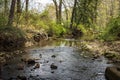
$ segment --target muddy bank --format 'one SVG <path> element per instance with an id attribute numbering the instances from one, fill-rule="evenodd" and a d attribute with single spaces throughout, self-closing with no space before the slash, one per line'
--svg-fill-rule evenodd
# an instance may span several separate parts
<path id="1" fill-rule="evenodd" d="M 85 45 L 83 49 L 87 50 L 93 53 L 95 57 L 100 57 L 98 56 L 103 55 L 104 56 L 110 60 L 112 60 L 112 62 L 117 63 L 119 63 L 120 61 L 120 41 L 105 42 L 101 41 L 90 41 L 86 42 L 87 41 L 83 42 L 84 45 L 85 43 Z"/>

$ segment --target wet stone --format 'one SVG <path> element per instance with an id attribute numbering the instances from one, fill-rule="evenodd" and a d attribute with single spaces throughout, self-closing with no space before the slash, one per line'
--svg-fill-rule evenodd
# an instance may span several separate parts
<path id="1" fill-rule="evenodd" d="M 34 65 L 35 64 L 35 60 L 31 59 L 30 59 L 26 62 L 30 65 Z"/>
<path id="2" fill-rule="evenodd" d="M 120 67 L 117 67 L 117 69 L 120 73 Z"/>
<path id="3" fill-rule="evenodd" d="M 30 75 L 28 79 L 29 80 L 42 80 L 40 79 L 39 79 L 39 75 L 34 75 L 36 76 Z"/>
<path id="4" fill-rule="evenodd" d="M 2 66 L 8 66 L 8 63 L 6 63 Z"/>
<path id="5" fill-rule="evenodd" d="M 109 80 L 120 80 L 120 74 L 119 67 L 107 67 L 105 71 L 105 77 Z"/>
<path id="6" fill-rule="evenodd" d="M 49 63 L 49 61 L 46 61 L 46 63 Z"/>
<path id="7" fill-rule="evenodd" d="M 40 68 L 40 64 L 38 63 L 36 63 L 34 67 L 34 69 Z"/>
<path id="8" fill-rule="evenodd" d="M 25 76 L 17 76 L 18 79 L 23 80 L 27 80 L 27 77 Z"/>
<path id="9" fill-rule="evenodd" d="M 64 61 L 61 60 L 58 62 L 62 63 Z"/>
<path id="10" fill-rule="evenodd" d="M 35 76 L 30 75 L 30 78 L 33 78 Z"/>
<path id="11" fill-rule="evenodd" d="M 54 71 L 51 71 L 51 73 L 54 73 Z"/>
<path id="12" fill-rule="evenodd" d="M 107 64 L 112 64 L 114 62 L 112 61 L 108 61 Z"/>
<path id="13" fill-rule="evenodd" d="M 58 68 L 53 62 L 50 67 L 52 69 L 57 69 Z"/>
<path id="14" fill-rule="evenodd" d="M 34 69 L 31 69 L 31 71 L 34 71 Z"/>
<path id="15" fill-rule="evenodd" d="M 53 58 L 54 58 L 57 56 L 55 55 L 50 56 Z"/>
<path id="16" fill-rule="evenodd" d="M 1 65 L 0 67 L 0 76 L 1 78 L 2 70 Z"/>
<path id="17" fill-rule="evenodd" d="M 39 54 L 39 57 L 42 58 L 42 54 Z"/>
<path id="18" fill-rule="evenodd" d="M 15 80 L 15 78 L 11 77 L 7 80 Z M 1 78 L 0 80 L 2 80 Z"/>
<path id="19" fill-rule="evenodd" d="M 20 70 L 24 70 L 24 64 L 18 64 L 17 66 L 19 67 L 16 69 Z"/>

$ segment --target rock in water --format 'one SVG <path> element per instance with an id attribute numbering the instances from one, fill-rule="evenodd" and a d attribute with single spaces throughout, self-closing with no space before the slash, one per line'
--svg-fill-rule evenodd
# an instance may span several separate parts
<path id="1" fill-rule="evenodd" d="M 36 63 L 34 69 L 39 68 L 40 68 L 40 64 L 38 63 Z"/>
<path id="2" fill-rule="evenodd" d="M 59 68 L 55 65 L 54 64 L 53 62 L 50 67 L 52 69 L 56 69 Z"/>
<path id="3" fill-rule="evenodd" d="M 24 66 L 25 65 L 21 64 L 16 65 L 19 67 L 16 69 L 20 70 L 24 70 Z"/>
<path id="4" fill-rule="evenodd" d="M 107 67 L 105 73 L 105 77 L 109 80 L 120 80 L 120 68 L 116 67 Z"/>
<path id="5" fill-rule="evenodd" d="M 0 67 L 0 78 L 1 78 L 1 72 L 2 74 L 1 65 Z M 0 79 L 0 80 L 1 80 L 1 79 Z"/>
<path id="6" fill-rule="evenodd" d="M 42 58 L 42 54 L 39 54 L 39 57 Z"/>
<path id="7" fill-rule="evenodd" d="M 54 72 L 55 71 L 50 72 L 53 74 Z"/>
<path id="8" fill-rule="evenodd" d="M 20 79 L 21 80 L 27 80 L 26 76 L 17 76 L 18 80 Z"/>
<path id="9" fill-rule="evenodd" d="M 31 59 L 27 60 L 27 63 L 30 65 L 34 65 L 35 64 L 35 60 Z"/>
<path id="10" fill-rule="evenodd" d="M 53 58 L 54 58 L 57 56 L 55 55 L 50 56 Z"/>

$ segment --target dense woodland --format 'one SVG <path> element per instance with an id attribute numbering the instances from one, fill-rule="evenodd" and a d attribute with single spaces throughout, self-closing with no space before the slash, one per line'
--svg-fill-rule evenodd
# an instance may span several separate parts
<path id="1" fill-rule="evenodd" d="M 28 30 L 39 30 L 37 31 L 43 30 L 51 37 L 69 37 L 71 38 L 85 36 L 85 39 L 97 39 L 111 40 L 115 40 L 119 39 L 120 35 L 119 30 L 120 32 L 119 25 L 119 19 L 120 5 L 120 1 L 118 0 L 74 0 L 51 0 L 54 2 L 52 3 L 47 5 L 44 9 L 40 11 L 39 9 L 40 9 L 42 5 L 39 4 L 37 7 L 39 8 L 28 8 L 32 6 L 28 5 L 33 2 L 30 0 L 1 0 L 0 3 L 0 24 L 1 28 L 6 28 L 3 26 L 10 27 L 18 28 L 23 29 L 21 30 L 25 32 Z M 37 4 L 38 3 L 31 5 L 33 6 Z"/>
<path id="2" fill-rule="evenodd" d="M 19 48 L 25 46 L 25 43 L 29 41 L 34 42 L 39 42 L 42 40 L 46 40 L 50 38 L 66 38 L 73 39 L 71 38 L 86 40 L 92 40 L 111 41 L 116 41 L 120 39 L 120 1 L 118 0 L 52 0 L 52 3 L 48 4 L 43 8 L 41 3 L 30 4 L 34 2 L 31 0 L 1 0 L 0 3 L 0 50 L 3 51 L 7 51 L 11 50 L 15 48 Z"/>
<path id="3" fill-rule="evenodd" d="M 1 80 L 2 64 L 4 64 L 11 56 L 11 58 L 15 57 L 14 54 L 24 53 L 28 53 L 27 52 L 26 48 L 33 46 L 39 46 L 40 42 L 44 43 L 45 40 L 46 45 L 48 41 L 55 41 L 64 39 L 77 40 L 81 43 L 80 44 L 76 42 L 75 44 L 79 45 L 80 52 L 81 50 L 81 56 L 83 56 L 86 60 L 86 53 L 93 53 L 92 54 L 92 60 L 94 60 L 100 57 L 101 55 L 106 57 L 114 62 L 119 63 L 120 61 L 120 8 L 120 0 L 51 0 L 52 2 L 45 5 L 44 5 L 39 2 L 33 2 L 36 0 L 0 0 L 0 80 Z M 32 64 L 30 63 L 35 63 L 35 60 L 31 60 L 26 61 L 23 59 L 21 60 Z M 51 64 L 50 68 L 57 69 L 58 66 Z M 35 69 L 40 67 L 40 64 L 37 63 L 35 66 Z M 25 76 L 24 78 L 26 79 L 21 79 L 20 75 L 17 77 L 21 80 L 27 80 Z M 18 66 L 21 68 L 19 69 L 23 69 L 23 64 Z M 115 78 L 111 80 L 120 80 L 120 76 L 119 78 Z M 51 57 L 56 59 L 56 55 L 52 55 Z M 45 54 L 41 54 L 38 56 L 47 55 Z M 62 61 L 58 61 L 61 63 L 62 65 Z M 108 77 L 109 75 L 109 69 L 108 71 Z M 37 51 L 36 49 L 32 52 Z M 69 49 L 65 47 L 64 49 Z M 68 57 L 72 55 L 68 55 L 67 53 Z M 72 56 L 73 60 L 75 59 Z M 72 44 L 70 44 L 71 48 Z M 83 54 L 82 53 L 85 53 L 85 55 Z"/>

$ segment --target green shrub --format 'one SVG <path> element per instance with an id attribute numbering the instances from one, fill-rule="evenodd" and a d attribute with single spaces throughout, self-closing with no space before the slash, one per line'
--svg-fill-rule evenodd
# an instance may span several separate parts
<path id="1" fill-rule="evenodd" d="M 78 30 L 81 30 L 83 33 L 84 34 L 88 33 L 87 32 L 87 30 L 86 30 L 84 25 L 80 24 L 79 26 L 78 24 Z"/>
<path id="2" fill-rule="evenodd" d="M 26 39 L 25 41 L 25 35 L 23 31 L 22 31 L 18 28 L 10 26 L 0 26 L 0 50 L 7 51 L 12 51 L 17 49 L 21 49 L 19 48 L 24 47 L 25 43 Z"/>
<path id="3" fill-rule="evenodd" d="M 104 31 L 102 35 L 102 39 L 107 40 L 118 40 L 116 39 L 120 38 L 119 34 L 120 36 L 120 17 L 116 17 L 118 18 L 111 19 L 107 25 L 107 26 Z"/>
<path id="4" fill-rule="evenodd" d="M 25 33 L 20 29 L 16 27 L 10 26 L 0 26 L 0 33 L 2 34 L 14 34 L 16 37 L 21 38 L 19 37 L 24 37 L 25 35 Z M 2 33 L 2 32 L 3 32 L 4 33 Z"/>
<path id="5" fill-rule="evenodd" d="M 4 16 L 0 14 L 0 26 L 5 25 L 7 22 L 6 16 L 5 18 Z"/>
<path id="6" fill-rule="evenodd" d="M 52 24 L 49 24 L 49 28 L 47 32 L 49 33 L 47 34 L 51 36 L 62 37 L 66 32 L 66 30 L 62 25 L 54 23 L 50 23 Z"/>

